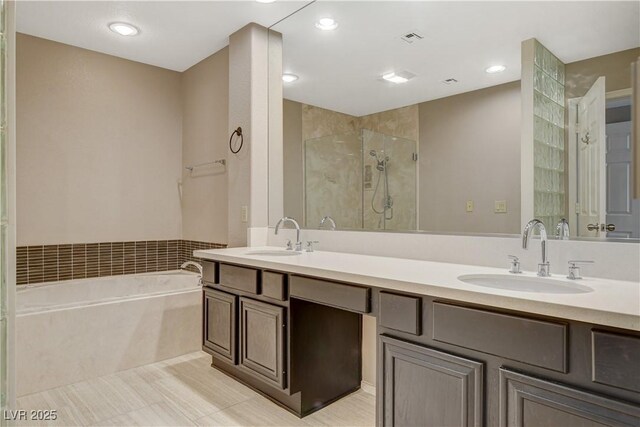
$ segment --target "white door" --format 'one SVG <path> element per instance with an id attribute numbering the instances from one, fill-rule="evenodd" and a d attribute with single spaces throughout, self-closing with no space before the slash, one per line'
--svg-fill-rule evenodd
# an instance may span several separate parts
<path id="1" fill-rule="evenodd" d="M 606 232 L 601 231 L 601 224 L 606 224 L 606 154 L 605 77 L 600 77 L 578 103 L 577 132 L 578 132 L 576 156 L 577 170 L 577 196 L 576 200 L 577 232 L 578 236 L 599 237 L 606 237 Z"/>
<path id="2" fill-rule="evenodd" d="M 607 185 L 606 218 L 607 224 L 614 224 L 615 230 L 607 232 L 607 237 L 627 238 L 631 237 L 640 238 L 640 199 L 632 199 L 632 191 L 631 186 L 633 169 L 632 164 L 631 121 L 625 121 L 606 125 L 607 145 L 606 161 L 607 175 Z"/>

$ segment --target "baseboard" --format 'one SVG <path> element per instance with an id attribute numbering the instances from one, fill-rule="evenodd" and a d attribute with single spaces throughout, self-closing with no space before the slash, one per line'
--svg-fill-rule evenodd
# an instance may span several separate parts
<path id="1" fill-rule="evenodd" d="M 369 383 L 365 381 L 361 381 L 361 390 L 367 393 L 375 396 L 376 394 L 376 386 L 373 384 Z"/>

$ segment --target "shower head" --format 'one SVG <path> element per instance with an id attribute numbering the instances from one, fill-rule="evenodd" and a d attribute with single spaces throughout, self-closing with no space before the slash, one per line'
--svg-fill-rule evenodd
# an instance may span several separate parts
<path id="1" fill-rule="evenodd" d="M 376 150 L 370 150 L 369 154 L 371 155 L 369 156 L 376 157 L 377 157 L 377 153 Z"/>

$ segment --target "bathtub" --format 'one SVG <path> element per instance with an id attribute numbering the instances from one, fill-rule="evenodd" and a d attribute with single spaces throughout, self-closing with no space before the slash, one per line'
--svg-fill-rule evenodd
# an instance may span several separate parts
<path id="1" fill-rule="evenodd" d="M 201 349 L 201 291 L 196 274 L 180 271 L 106 277 L 21 286 L 17 289 L 16 308 L 16 346 L 17 394 L 21 396 L 159 361 Z"/>

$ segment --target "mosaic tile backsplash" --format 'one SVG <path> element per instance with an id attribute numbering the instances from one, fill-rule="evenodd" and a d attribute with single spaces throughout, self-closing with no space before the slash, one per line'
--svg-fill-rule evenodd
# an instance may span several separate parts
<path id="1" fill-rule="evenodd" d="M 187 260 L 197 260 L 192 254 L 194 250 L 203 249 L 225 248 L 226 244 L 184 240 L 160 240 L 158 241 L 139 241 L 30 246 L 17 247 L 17 284 L 21 285 L 45 282 L 139 273 L 174 270 Z"/>

